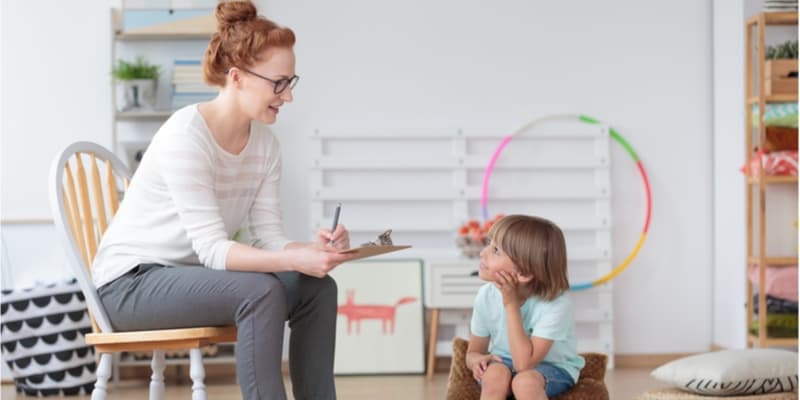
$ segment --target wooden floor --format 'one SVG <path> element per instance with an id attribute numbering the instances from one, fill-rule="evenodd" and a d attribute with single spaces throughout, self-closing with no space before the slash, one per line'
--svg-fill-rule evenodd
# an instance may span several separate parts
<path id="1" fill-rule="evenodd" d="M 444 400 L 448 374 L 437 374 L 432 382 L 428 382 L 423 375 L 405 376 L 337 377 L 337 394 L 339 399 L 350 400 L 380 399 L 385 400 Z M 650 369 L 618 369 L 607 372 L 606 381 L 612 400 L 622 400 L 633 399 L 636 395 L 651 389 L 665 387 L 666 385 L 655 380 L 649 376 Z M 147 398 L 147 381 L 125 381 L 109 392 L 108 400 L 130 400 Z M 238 386 L 231 382 L 207 382 L 208 399 L 241 399 Z M 178 384 L 167 382 L 166 400 L 182 399 L 191 400 L 191 389 L 188 383 Z M 1 395 L 3 400 L 31 398 L 16 394 L 12 384 L 3 384 Z M 89 399 L 89 396 L 79 396 L 68 399 Z M 287 391 L 291 393 L 290 382 L 286 379 Z M 290 393 L 289 399 L 293 399 Z"/>

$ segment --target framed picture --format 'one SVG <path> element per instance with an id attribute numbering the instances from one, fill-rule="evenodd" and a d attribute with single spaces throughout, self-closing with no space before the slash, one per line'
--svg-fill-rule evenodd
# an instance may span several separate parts
<path id="1" fill-rule="evenodd" d="M 422 278 L 422 260 L 417 260 L 349 262 L 338 267 L 330 274 L 338 283 L 338 312 L 336 338 L 336 352 L 334 370 L 335 374 L 369 374 L 424 373 L 424 320 Z"/>

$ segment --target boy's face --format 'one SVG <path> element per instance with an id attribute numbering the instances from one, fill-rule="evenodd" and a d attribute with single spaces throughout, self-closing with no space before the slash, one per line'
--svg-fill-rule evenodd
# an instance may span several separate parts
<path id="1" fill-rule="evenodd" d="M 508 255 L 492 240 L 480 253 L 480 260 L 479 277 L 485 281 L 494 282 L 496 278 L 495 274 L 499 271 L 503 271 L 511 274 L 518 275 L 518 270 Z"/>

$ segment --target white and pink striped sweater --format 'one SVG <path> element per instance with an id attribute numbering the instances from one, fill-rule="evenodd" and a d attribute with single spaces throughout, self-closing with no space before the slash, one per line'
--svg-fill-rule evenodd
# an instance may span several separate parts
<path id="1" fill-rule="evenodd" d="M 251 245 L 261 248 L 279 250 L 289 243 L 283 231 L 279 199 L 281 164 L 279 143 L 264 124 L 252 122 L 248 143 L 238 156 L 223 150 L 214 140 L 195 104 L 176 111 L 156 133 L 143 158 L 117 213 L 101 241 L 92 269 L 93 280 L 97 287 L 107 284 L 141 263 L 155 263 L 178 266 L 201 266 L 225 270 L 227 253 L 233 242 L 232 237 L 240 227 L 249 226 L 248 237 L 257 238 Z"/>

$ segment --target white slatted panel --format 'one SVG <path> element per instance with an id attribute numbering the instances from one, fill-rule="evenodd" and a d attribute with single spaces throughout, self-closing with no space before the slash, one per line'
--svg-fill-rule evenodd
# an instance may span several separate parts
<path id="1" fill-rule="evenodd" d="M 314 229 L 330 226 L 336 202 L 343 202 L 341 222 L 350 228 L 353 245 L 374 239 L 383 230 L 392 228 L 395 242 L 415 246 L 412 251 L 384 257 L 419 257 L 425 260 L 426 307 L 444 308 L 442 323 L 448 323 L 448 308 L 456 321 L 452 329 L 440 329 L 438 354 L 449 354 L 452 335 L 468 335 L 468 318 L 464 321 L 464 308 L 470 308 L 475 292 L 482 282 L 468 273 L 477 269 L 475 260 L 461 258 L 454 243 L 455 231 L 469 218 L 481 219 L 480 197 L 485 167 L 503 135 L 459 131 L 449 132 L 412 133 L 394 132 L 334 132 L 316 131 L 313 136 L 313 162 L 310 179 L 312 198 L 311 219 Z M 489 185 L 489 214 L 518 213 L 538 215 L 553 220 L 563 229 L 567 240 L 571 283 L 592 281 L 611 270 L 610 168 L 608 127 L 601 125 L 591 125 L 564 120 L 540 124 L 512 139 L 497 162 Z M 613 318 L 611 285 L 572 293 L 575 306 L 580 351 L 595 351 L 613 355 Z"/>

